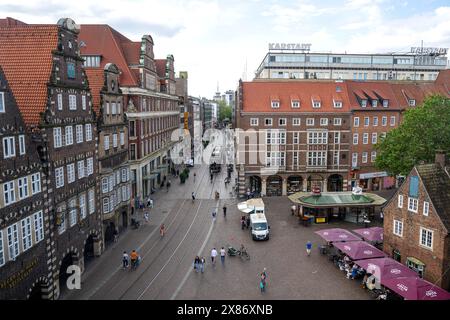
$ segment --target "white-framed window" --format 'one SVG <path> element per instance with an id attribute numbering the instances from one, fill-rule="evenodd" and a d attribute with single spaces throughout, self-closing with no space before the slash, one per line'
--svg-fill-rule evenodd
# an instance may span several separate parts
<path id="1" fill-rule="evenodd" d="M 371 162 L 375 162 L 377 153 L 376 151 L 371 151 Z"/>
<path id="2" fill-rule="evenodd" d="M 124 187 L 123 185 L 121 189 L 122 193 L 122 197 L 123 201 L 126 201 L 127 199 L 127 188 L 124 184 Z"/>
<path id="3" fill-rule="evenodd" d="M 274 108 L 279 108 L 280 106 L 280 102 L 275 100 L 272 100 L 271 103 L 271 107 Z"/>
<path id="4" fill-rule="evenodd" d="M 124 132 L 120 132 L 120 144 L 121 146 L 125 145 L 125 139 Z"/>
<path id="5" fill-rule="evenodd" d="M 372 133 L 372 144 L 376 144 L 378 139 L 377 139 L 378 137 L 376 132 Z"/>
<path id="6" fill-rule="evenodd" d="M 107 177 L 103 178 L 102 179 L 102 192 L 105 193 L 109 192 L 109 181 Z"/>
<path id="7" fill-rule="evenodd" d="M 334 103 L 334 108 L 342 108 L 342 101 L 334 101 L 333 99 Z"/>
<path id="8" fill-rule="evenodd" d="M 71 126 L 66 126 L 65 129 L 65 145 L 72 145 L 73 143 L 73 127 Z"/>
<path id="9" fill-rule="evenodd" d="M 279 126 L 286 126 L 287 120 L 286 118 L 279 118 Z"/>
<path id="10" fill-rule="evenodd" d="M 109 115 L 110 113 L 110 106 L 109 102 L 106 102 L 106 115 Z"/>
<path id="11" fill-rule="evenodd" d="M 367 108 L 367 100 L 366 99 L 362 99 L 361 102 L 361 107 L 365 108 L 366 106 Z"/>
<path id="12" fill-rule="evenodd" d="M 116 184 L 120 184 L 121 180 L 121 174 L 119 168 L 116 172 L 116 180 L 115 178 Z"/>
<path id="13" fill-rule="evenodd" d="M 319 101 L 314 101 L 313 99 L 313 108 L 320 108 L 321 106 L 321 102 Z"/>
<path id="14" fill-rule="evenodd" d="M 266 155 L 266 166 L 272 167 L 275 166 L 285 166 L 285 152 L 277 152 L 272 151 L 274 152 L 267 152 Z"/>
<path id="15" fill-rule="evenodd" d="M 93 189 L 89 190 L 88 196 L 89 214 L 91 214 L 95 212 L 95 191 L 96 190 Z"/>
<path id="16" fill-rule="evenodd" d="M 297 144 L 299 143 L 299 139 L 300 133 L 298 132 L 293 132 L 293 144 Z"/>
<path id="17" fill-rule="evenodd" d="M 115 184 L 115 175 L 113 174 L 109 176 L 109 191 L 110 193 L 113 189 Z"/>
<path id="18" fill-rule="evenodd" d="M 328 118 L 320 118 L 320 125 L 323 126 L 327 126 L 328 124 Z"/>
<path id="19" fill-rule="evenodd" d="M 0 267 L 2 266 L 6 263 L 5 258 L 4 249 L 3 237 L 3 233 L 1 229 L 0 232 Z M 1 92 L 0 94 L 2 94 Z"/>
<path id="20" fill-rule="evenodd" d="M 398 208 L 403 208 L 403 195 L 398 195 Z"/>
<path id="21" fill-rule="evenodd" d="M 291 100 L 291 108 L 300 108 L 300 101 L 296 100 Z"/>
<path id="22" fill-rule="evenodd" d="M 104 138 L 104 150 L 106 150 L 104 151 L 109 150 L 110 144 L 109 139 L 109 135 L 105 135 Z"/>
<path id="23" fill-rule="evenodd" d="M 292 162 L 294 167 L 298 166 L 299 164 L 299 153 L 298 151 L 294 151 L 293 154 L 293 162 Z"/>
<path id="24" fill-rule="evenodd" d="M 19 198 L 20 200 L 25 198 L 29 196 L 28 183 L 28 177 L 22 177 L 18 179 L 18 184 Z"/>
<path id="25" fill-rule="evenodd" d="M 80 218 L 80 220 L 85 219 L 87 214 L 86 205 L 86 194 L 84 193 L 79 196 Z"/>
<path id="26" fill-rule="evenodd" d="M 301 124 L 301 118 L 292 118 L 292 125 L 295 126 L 300 126 Z"/>
<path id="27" fill-rule="evenodd" d="M 123 183 L 127 181 L 127 170 L 126 168 L 122 168 L 121 171 L 121 182 Z"/>
<path id="28" fill-rule="evenodd" d="M 76 143 L 82 143 L 83 141 L 83 125 L 76 125 Z"/>
<path id="29" fill-rule="evenodd" d="M 382 116 L 382 126 L 387 126 L 387 116 Z"/>
<path id="30" fill-rule="evenodd" d="M 383 107 L 386 107 L 384 108 L 388 107 L 389 103 L 389 100 L 383 100 Z"/>
<path id="31" fill-rule="evenodd" d="M 22 218 L 21 223 L 22 239 L 23 251 L 25 251 L 29 249 L 32 245 L 32 227 L 31 218 L 30 216 L 23 219 Z"/>
<path id="32" fill-rule="evenodd" d="M 10 158 L 15 156 L 15 137 L 6 137 L 4 138 L 3 139 L 3 153 L 4 159 Z"/>
<path id="33" fill-rule="evenodd" d="M 395 116 L 391 116 L 390 119 L 390 126 L 395 126 L 396 124 L 396 117 Z"/>
<path id="34" fill-rule="evenodd" d="M 394 235 L 396 235 L 402 237 L 403 235 L 403 222 L 398 220 L 393 220 L 394 225 L 393 226 L 393 231 Z"/>
<path id="35" fill-rule="evenodd" d="M 354 125 L 353 123 L 354 127 L 359 127 L 359 121 L 360 123 L 359 119 L 360 121 L 359 117 L 355 117 L 353 118 L 354 120 Z"/>
<path id="36" fill-rule="evenodd" d="M 333 165 L 339 165 L 339 151 L 333 151 Z"/>
<path id="37" fill-rule="evenodd" d="M 41 192 L 41 178 L 40 173 L 36 173 L 31 175 L 31 181 L 32 191 L 32 195 L 34 195 L 40 192 Z"/>
<path id="38" fill-rule="evenodd" d="M 258 126 L 259 119 L 257 118 L 250 118 L 250 126 Z"/>
<path id="39" fill-rule="evenodd" d="M 369 134 L 367 133 L 363 133 L 363 144 L 368 144 L 368 140 Z"/>
<path id="40" fill-rule="evenodd" d="M 373 117 L 373 126 L 378 126 L 378 117 Z"/>
<path id="41" fill-rule="evenodd" d="M 340 142 L 340 132 L 334 132 L 334 144 L 339 144 Z"/>
<path id="42" fill-rule="evenodd" d="M 307 155 L 307 166 L 311 167 L 312 166 L 326 166 L 327 163 L 326 158 L 326 152 L 324 151 L 309 151 Z"/>
<path id="43" fill-rule="evenodd" d="M 103 213 L 108 213 L 110 212 L 109 203 L 110 203 L 109 198 L 103 198 L 103 203 L 102 210 L 103 208 Z"/>
<path id="44" fill-rule="evenodd" d="M 266 135 L 266 142 L 268 145 L 271 144 L 275 144 L 277 145 L 286 143 L 286 132 L 283 130 L 267 130 Z"/>
<path id="45" fill-rule="evenodd" d="M 415 99 L 408 99 L 408 105 L 412 107 L 416 105 L 416 103 Z"/>
<path id="46" fill-rule="evenodd" d="M 358 153 L 352 153 L 352 167 L 357 167 L 358 163 Z"/>
<path id="47" fill-rule="evenodd" d="M 307 118 L 306 121 L 306 125 L 309 126 L 314 126 L 314 118 Z"/>
<path id="48" fill-rule="evenodd" d="M 371 102 L 372 107 L 377 107 L 377 102 L 379 101 L 375 99 L 374 98 Z"/>
<path id="49" fill-rule="evenodd" d="M 342 118 L 334 118 L 333 122 L 334 126 L 341 126 L 342 122 Z"/>
<path id="50" fill-rule="evenodd" d="M 75 164 L 73 163 L 67 165 L 67 177 L 68 183 L 70 183 L 74 182 L 76 177 L 75 172 Z"/>
<path id="51" fill-rule="evenodd" d="M 87 124 L 85 125 L 86 135 L 86 141 L 91 141 L 92 139 L 92 128 L 91 124 Z"/>
<path id="52" fill-rule="evenodd" d="M 87 107 L 86 100 L 86 95 L 83 95 L 81 96 L 82 100 L 82 110 L 86 110 L 86 105 Z"/>
<path id="53" fill-rule="evenodd" d="M 15 202 L 16 201 L 15 196 L 14 181 L 8 181 L 10 182 L 5 182 L 3 185 L 4 204 L 6 206 L 11 204 Z"/>
<path id="54" fill-rule="evenodd" d="M 16 224 L 10 225 L 7 229 L 7 235 L 8 245 L 9 259 L 11 260 L 15 260 L 15 259 L 19 254 L 20 253 L 19 240 L 18 223 L 14 223 Z"/>
<path id="55" fill-rule="evenodd" d="M 85 177 L 85 169 L 84 160 L 81 160 L 77 162 L 78 178 L 80 179 Z"/>
<path id="56" fill-rule="evenodd" d="M 76 110 L 77 106 L 76 95 L 69 95 L 69 110 Z"/>
<path id="57" fill-rule="evenodd" d="M 19 153 L 20 155 L 24 155 L 26 153 L 25 140 L 25 135 L 19 135 Z"/>
<path id="58" fill-rule="evenodd" d="M 311 131 L 309 132 L 308 133 L 308 138 L 307 143 L 310 144 L 327 144 L 328 140 L 328 135 L 326 131 Z"/>
<path id="59" fill-rule="evenodd" d="M 272 126 L 272 118 L 265 118 L 265 126 Z"/>
<path id="60" fill-rule="evenodd" d="M 116 115 L 117 113 L 116 104 L 115 102 L 111 102 L 111 113 L 112 115 Z"/>
<path id="61" fill-rule="evenodd" d="M 425 201 L 424 200 L 423 207 L 423 214 L 424 216 L 428 216 L 429 214 L 429 202 Z"/>
<path id="62" fill-rule="evenodd" d="M 353 145 L 357 145 L 359 140 L 359 135 L 358 133 L 354 133 L 353 136 Z"/>
<path id="63" fill-rule="evenodd" d="M 60 167 L 55 169 L 55 178 L 56 188 L 59 188 L 64 186 L 64 167 Z"/>
<path id="64" fill-rule="evenodd" d="M 76 203 L 76 199 L 71 199 L 69 202 L 69 226 L 72 227 L 77 223 L 77 212 Z"/>
<path id="65" fill-rule="evenodd" d="M 94 171 L 93 164 L 93 158 L 91 157 L 86 160 L 87 162 L 87 176 L 92 175 Z"/>
<path id="66" fill-rule="evenodd" d="M 66 228 L 66 207 L 67 206 L 63 205 L 58 208 L 57 209 L 58 214 L 60 218 L 60 219 L 58 227 L 58 234 L 61 234 L 65 232 Z"/>
<path id="67" fill-rule="evenodd" d="M 367 163 L 368 158 L 368 154 L 367 152 L 363 152 L 362 155 L 362 163 Z"/>
<path id="68" fill-rule="evenodd" d="M 410 197 L 408 197 L 408 211 L 410 211 L 416 213 L 418 212 L 418 199 Z"/>
<path id="69" fill-rule="evenodd" d="M 57 96 L 57 106 L 58 110 L 63 110 L 63 98 L 61 93 L 60 92 Z"/>
<path id="70" fill-rule="evenodd" d="M 113 137 L 112 141 L 113 139 L 113 148 L 117 148 L 118 144 L 118 138 L 117 134 L 113 134 L 112 137 Z"/>
<path id="71" fill-rule="evenodd" d="M 35 243 L 37 243 L 43 240 L 44 238 L 44 227 L 43 214 L 42 210 L 37 212 L 33 215 L 34 219 L 34 225 L 35 239 Z"/>
<path id="72" fill-rule="evenodd" d="M 364 117 L 364 126 L 369 126 L 370 124 L 370 117 Z"/>
<path id="73" fill-rule="evenodd" d="M 56 127 L 58 128 L 53 128 L 54 147 L 55 148 L 63 147 L 62 146 L 62 136 L 61 127 Z"/>
<path id="74" fill-rule="evenodd" d="M 433 249 L 433 231 L 422 227 L 420 227 L 420 245 L 430 249 Z"/>
<path id="75" fill-rule="evenodd" d="M 5 101 L 4 97 L 6 95 L 2 92 L 0 92 L 0 113 L 4 113 L 5 111 Z M 1 259 L 1 255 L 0 257 Z"/>

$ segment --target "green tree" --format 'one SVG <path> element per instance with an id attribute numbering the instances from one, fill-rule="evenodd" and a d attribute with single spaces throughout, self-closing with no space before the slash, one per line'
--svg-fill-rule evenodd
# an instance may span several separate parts
<path id="1" fill-rule="evenodd" d="M 386 171 L 392 175 L 407 175 L 413 167 L 421 161 L 433 162 L 436 151 L 441 150 L 450 154 L 450 99 L 439 95 L 435 95 L 426 98 L 421 106 L 406 111 L 399 127 L 394 129 L 387 133 L 386 138 L 380 141 L 375 147 L 377 151 L 377 156 L 375 162 L 376 167 Z"/>
<path id="2" fill-rule="evenodd" d="M 232 114 L 232 108 L 229 106 L 227 106 L 226 102 L 222 100 L 218 103 L 219 114 L 219 118 L 218 121 L 221 122 L 225 119 L 227 119 L 231 120 Z"/>

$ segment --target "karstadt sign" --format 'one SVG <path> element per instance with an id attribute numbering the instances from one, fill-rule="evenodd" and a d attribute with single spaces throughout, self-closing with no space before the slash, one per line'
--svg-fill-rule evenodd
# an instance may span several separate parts
<path id="1" fill-rule="evenodd" d="M 309 51 L 311 46 L 311 44 L 299 43 L 269 43 L 269 50 L 302 50 Z"/>

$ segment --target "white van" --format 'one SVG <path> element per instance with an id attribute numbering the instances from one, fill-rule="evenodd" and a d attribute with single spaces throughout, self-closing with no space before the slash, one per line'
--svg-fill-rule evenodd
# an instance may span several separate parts
<path id="1" fill-rule="evenodd" d="M 269 238 L 269 231 L 270 227 L 267 221 L 266 217 L 264 213 L 253 213 L 255 214 L 250 214 L 250 229 L 252 236 L 253 240 L 268 240 Z"/>

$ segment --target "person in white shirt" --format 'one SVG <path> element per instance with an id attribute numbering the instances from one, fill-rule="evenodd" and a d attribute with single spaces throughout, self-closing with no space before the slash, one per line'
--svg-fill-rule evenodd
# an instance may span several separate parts
<path id="1" fill-rule="evenodd" d="M 222 265 L 224 265 L 226 252 L 223 246 L 220 251 L 221 261 Z"/>
<path id="2" fill-rule="evenodd" d="M 213 248 L 211 252 L 211 260 L 213 265 L 215 265 L 215 259 L 218 253 L 216 249 L 217 248 Z"/>

